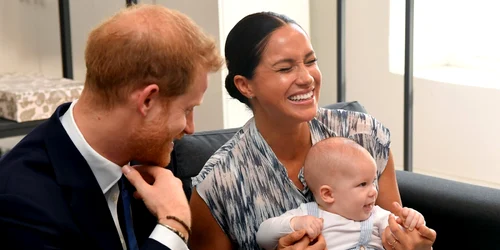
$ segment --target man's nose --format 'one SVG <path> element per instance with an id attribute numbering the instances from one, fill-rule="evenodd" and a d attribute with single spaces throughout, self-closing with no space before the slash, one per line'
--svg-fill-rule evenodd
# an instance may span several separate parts
<path id="1" fill-rule="evenodd" d="M 190 117 L 189 116 L 186 122 L 186 126 L 184 130 L 184 133 L 187 134 L 193 134 L 195 130 L 195 126 L 193 117 L 192 116 L 191 114 Z"/>

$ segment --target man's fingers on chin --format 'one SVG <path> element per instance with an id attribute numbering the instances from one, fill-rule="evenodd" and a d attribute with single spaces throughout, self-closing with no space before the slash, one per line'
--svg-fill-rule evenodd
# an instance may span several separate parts
<path id="1" fill-rule="evenodd" d="M 152 176 L 153 178 L 157 176 L 167 172 L 172 172 L 162 167 L 156 166 L 138 166 L 137 169 L 142 174 L 144 175 L 145 174 Z"/>
<path id="2" fill-rule="evenodd" d="M 154 177 L 146 173 L 147 174 L 141 174 L 142 178 L 143 176 L 144 182 L 145 180 L 148 184 L 153 185 L 155 181 Z"/>
<path id="3" fill-rule="evenodd" d="M 122 167 L 122 171 L 131 184 L 138 190 L 143 188 L 143 186 L 145 183 L 138 171 L 137 171 L 133 168 L 127 165 L 126 165 Z"/>
<path id="4" fill-rule="evenodd" d="M 137 165 L 132 167 L 137 170 L 145 181 L 149 184 L 152 185 L 154 184 L 155 179 L 154 175 L 151 174 L 151 170 L 148 169 L 154 168 L 158 168 L 160 167 L 152 166 L 141 165 Z"/>
<path id="5" fill-rule="evenodd" d="M 133 193 L 133 197 L 136 199 L 142 199 L 142 198 L 141 194 L 136 191 Z"/>

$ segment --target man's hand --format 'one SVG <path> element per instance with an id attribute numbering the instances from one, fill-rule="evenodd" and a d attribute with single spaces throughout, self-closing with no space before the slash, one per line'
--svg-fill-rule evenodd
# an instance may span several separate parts
<path id="1" fill-rule="evenodd" d="M 324 237 L 320 234 L 315 241 L 311 242 L 311 240 L 306 235 L 306 230 L 299 230 L 301 231 L 296 231 L 283 237 L 279 240 L 277 249 L 280 250 L 326 250 L 326 243 Z"/>
<path id="2" fill-rule="evenodd" d="M 308 215 L 303 215 L 305 216 L 297 216 L 293 217 L 290 221 L 290 225 L 291 227 L 294 231 L 298 231 L 303 229 L 306 230 L 306 233 L 308 237 L 312 240 L 316 239 L 321 232 L 323 228 L 323 219 Z"/>
<path id="3" fill-rule="evenodd" d="M 162 224 L 166 224 L 175 228 L 180 231 L 186 236 L 188 233 L 181 224 L 173 220 L 166 220 L 166 215 L 174 216 L 180 219 L 186 223 L 188 227 L 191 227 L 191 215 L 189 205 L 183 190 L 181 181 L 173 175 L 171 171 L 162 167 L 152 166 L 123 166 L 122 171 L 132 185 L 136 188 L 137 192 L 133 196 L 138 199 L 142 199 L 148 209 L 158 220 Z"/>

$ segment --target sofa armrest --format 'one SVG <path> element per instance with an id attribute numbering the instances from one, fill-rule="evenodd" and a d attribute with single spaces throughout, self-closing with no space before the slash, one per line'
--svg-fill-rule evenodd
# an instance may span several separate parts
<path id="1" fill-rule="evenodd" d="M 428 226 L 437 231 L 437 239 L 433 249 L 477 249 L 496 248 L 500 247 L 500 190 L 443 179 L 420 174 L 402 171 L 397 170 L 397 176 L 398 184 L 404 206 L 413 208 L 423 214 Z"/>

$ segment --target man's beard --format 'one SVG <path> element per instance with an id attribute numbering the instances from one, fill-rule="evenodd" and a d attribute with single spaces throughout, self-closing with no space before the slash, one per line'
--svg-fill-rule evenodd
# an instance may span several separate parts
<path id="1" fill-rule="evenodd" d="M 156 166 L 165 167 L 169 164 L 170 160 L 170 149 L 169 145 L 173 137 L 169 135 L 165 136 L 165 132 L 146 130 L 148 129 L 142 129 L 135 134 L 137 135 L 132 138 L 138 138 L 132 142 L 134 145 L 133 155 L 133 159 L 142 165 L 149 165 Z"/>
<path id="2" fill-rule="evenodd" d="M 170 160 L 170 154 L 169 150 L 167 146 L 164 142 L 162 143 L 157 141 L 153 143 L 150 139 L 149 141 L 144 140 L 144 141 L 138 144 L 134 153 L 134 158 L 138 161 L 143 165 L 148 165 L 165 167 L 169 164 Z"/>

